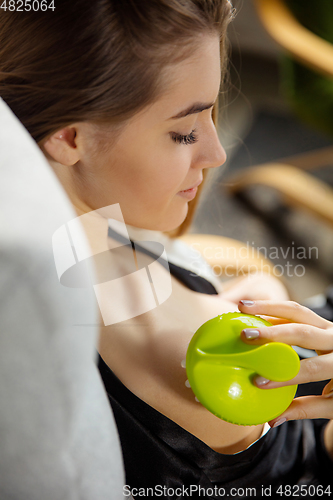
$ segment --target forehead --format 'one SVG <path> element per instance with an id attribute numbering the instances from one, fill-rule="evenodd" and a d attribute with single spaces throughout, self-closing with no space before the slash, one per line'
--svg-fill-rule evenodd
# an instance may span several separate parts
<path id="1" fill-rule="evenodd" d="M 202 37 L 200 44 L 186 60 L 168 67 L 163 72 L 162 79 L 165 78 L 165 89 L 161 96 L 151 105 L 140 113 L 141 117 L 158 122 L 172 120 L 172 118 L 195 103 L 213 103 L 217 98 L 219 91 L 221 78 L 220 55 L 220 48 L 219 37 L 214 35 L 206 35 Z"/>

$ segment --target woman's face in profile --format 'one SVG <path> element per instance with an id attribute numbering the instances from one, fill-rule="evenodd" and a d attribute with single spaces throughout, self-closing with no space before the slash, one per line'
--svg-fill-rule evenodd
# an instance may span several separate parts
<path id="1" fill-rule="evenodd" d="M 217 36 L 204 36 L 199 49 L 189 58 L 181 63 L 170 67 L 167 72 L 168 90 L 155 102 L 129 120 L 112 146 L 91 156 L 87 150 L 81 160 L 81 171 L 86 182 L 81 183 L 84 200 L 92 209 L 119 203 L 126 223 L 139 227 L 156 230 L 170 230 L 180 225 L 186 216 L 188 208 L 188 201 L 195 197 L 196 187 L 202 182 L 202 169 L 216 167 L 224 163 L 226 156 L 218 138 L 212 118 L 212 107 L 218 95 L 220 84 L 220 63 L 219 40 Z"/>

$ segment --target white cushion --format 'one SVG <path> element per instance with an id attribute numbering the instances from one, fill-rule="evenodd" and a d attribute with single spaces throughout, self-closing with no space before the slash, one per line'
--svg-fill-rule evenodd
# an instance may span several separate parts
<path id="1" fill-rule="evenodd" d="M 52 235 L 62 225 L 75 217 L 66 195 L 44 156 L 29 134 L 4 102 L 0 99 L 0 402 L 0 499 L 23 500 L 100 500 L 121 498 L 124 480 L 120 447 L 113 417 L 95 362 L 95 347 L 97 331 L 96 306 L 93 290 L 66 288 L 59 283 L 53 258 Z"/>

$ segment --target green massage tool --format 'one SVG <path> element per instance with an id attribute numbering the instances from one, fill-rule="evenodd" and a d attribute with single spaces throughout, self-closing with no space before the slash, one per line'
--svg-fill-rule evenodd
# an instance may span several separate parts
<path id="1" fill-rule="evenodd" d="M 286 344 L 275 342 L 269 342 L 262 345 L 249 345 L 242 341 L 240 335 L 243 329 L 264 326 L 273 326 L 268 321 L 256 316 L 236 312 L 222 314 L 206 322 L 196 331 L 188 347 L 186 358 L 186 370 L 189 383 L 199 402 L 215 415 L 224 420 L 239 425 L 255 425 L 264 423 L 277 417 L 290 405 L 296 393 L 297 385 L 288 386 L 271 389 L 260 389 L 254 385 L 253 378 L 258 375 L 273 381 L 286 381 L 295 377 L 299 371 L 300 365 L 299 357 L 292 347 Z"/>

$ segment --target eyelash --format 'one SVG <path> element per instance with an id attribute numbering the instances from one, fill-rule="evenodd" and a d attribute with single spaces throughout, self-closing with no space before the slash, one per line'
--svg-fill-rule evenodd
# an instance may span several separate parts
<path id="1" fill-rule="evenodd" d="M 199 140 L 198 139 L 195 133 L 195 129 L 188 134 L 189 135 L 185 135 L 174 133 L 172 133 L 171 136 L 172 140 L 178 144 L 181 144 L 190 145 L 195 143 Z"/>

